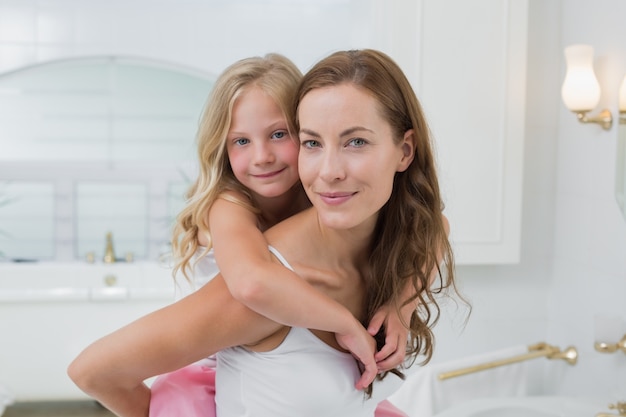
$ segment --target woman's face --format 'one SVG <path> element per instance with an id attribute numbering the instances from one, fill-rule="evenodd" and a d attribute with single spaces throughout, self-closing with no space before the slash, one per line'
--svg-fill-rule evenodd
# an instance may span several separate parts
<path id="1" fill-rule="evenodd" d="M 348 229 L 364 224 L 373 227 L 378 212 L 388 200 L 392 191 L 395 173 L 406 169 L 412 160 L 413 150 L 412 131 L 407 132 L 399 144 L 394 141 L 391 126 L 382 116 L 375 98 L 365 91 L 347 82 L 337 86 L 315 89 L 304 95 L 299 107 L 300 137 L 299 169 L 301 181 L 310 200 L 317 210 L 323 224 L 338 229 Z"/>
<path id="2" fill-rule="evenodd" d="M 287 121 L 277 104 L 271 97 L 258 87 L 252 87 L 237 99 L 233 108 L 232 121 L 228 134 L 226 147 L 231 167 L 236 178 L 253 193 L 261 197 L 278 197 L 290 190 L 299 180 L 297 164 L 298 156 L 298 144 L 289 133 Z"/>

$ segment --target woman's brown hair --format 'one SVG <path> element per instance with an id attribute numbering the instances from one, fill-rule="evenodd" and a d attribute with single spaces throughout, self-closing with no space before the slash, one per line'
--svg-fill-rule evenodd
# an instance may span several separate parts
<path id="1" fill-rule="evenodd" d="M 369 272 L 365 278 L 367 293 L 365 308 L 368 316 L 361 318 L 366 327 L 376 310 L 389 302 L 398 309 L 410 303 L 416 306 L 409 324 L 405 323 L 410 335 L 406 353 L 413 360 L 422 354 L 424 364 L 432 357 L 434 341 L 432 328 L 440 316 L 440 308 L 434 296 L 445 288 L 454 287 L 454 261 L 446 224 L 442 214 L 444 206 L 441 197 L 431 136 L 422 108 L 404 73 L 390 57 L 381 52 L 369 49 L 336 52 L 316 64 L 304 77 L 297 94 L 294 118 L 299 129 L 298 105 L 306 94 L 315 89 L 346 84 L 351 84 L 366 92 L 376 99 L 382 116 L 391 125 L 395 141 L 400 142 L 407 131 L 413 130 L 415 147 L 414 159 L 406 171 L 395 173 L 394 186 L 390 199 L 380 211 L 372 243 Z M 410 299 L 402 299 L 401 295 L 410 280 L 416 295 Z M 439 282 L 433 286 L 435 278 Z"/>

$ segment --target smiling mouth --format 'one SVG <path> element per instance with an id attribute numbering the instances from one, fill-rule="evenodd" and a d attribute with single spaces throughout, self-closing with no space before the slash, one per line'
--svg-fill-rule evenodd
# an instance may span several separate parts
<path id="1" fill-rule="evenodd" d="M 347 201 L 353 197 L 357 193 L 353 192 L 342 192 L 338 193 L 317 193 L 320 197 L 326 204 L 331 205 L 339 205 Z"/>
<path id="2" fill-rule="evenodd" d="M 261 174 L 255 174 L 253 175 L 254 177 L 263 179 L 264 178 L 270 178 L 275 176 L 281 173 L 286 169 L 284 168 L 279 170 Z"/>

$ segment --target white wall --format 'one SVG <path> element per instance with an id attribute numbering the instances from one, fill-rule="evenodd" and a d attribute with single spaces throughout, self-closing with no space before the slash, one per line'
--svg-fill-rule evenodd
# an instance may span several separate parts
<path id="1" fill-rule="evenodd" d="M 575 345 L 580 354 L 578 364 L 572 367 L 564 363 L 549 363 L 550 374 L 542 383 L 546 391 L 564 394 L 597 396 L 610 401 L 626 400 L 626 358 L 622 353 L 602 354 L 594 350 L 594 317 L 600 313 L 622 319 L 622 326 L 615 329 L 612 342 L 619 340 L 626 332 L 626 222 L 619 212 L 613 191 L 617 133 L 616 125 L 607 132 L 594 125 L 579 125 L 574 115 L 565 108 L 560 99 L 560 87 L 565 72 L 563 48 L 571 44 L 586 43 L 595 47 L 595 68 L 603 89 L 600 108 L 607 107 L 616 115 L 618 86 L 626 72 L 626 3 L 619 0 L 586 1 L 582 0 L 552 1 L 530 0 L 528 76 L 522 240 L 522 262 L 516 266 L 458 268 L 458 275 L 464 291 L 473 303 L 474 312 L 465 330 L 459 336 L 443 326 L 439 331 L 438 360 L 444 360 L 464 353 L 474 353 L 520 343 L 528 344 L 542 340 L 563 347 Z"/>
<path id="2" fill-rule="evenodd" d="M 223 0 L 114 0 L 100 1 L 62 0 L 0 0 L 0 72 L 39 62 L 74 56 L 105 55 L 127 55 L 164 60 L 216 74 L 237 59 L 276 51 L 288 55 L 303 71 L 331 50 L 359 47 L 369 43 L 371 34 L 369 22 L 369 9 L 352 0 L 335 0 L 331 2 L 291 1 L 256 2 L 252 0 L 227 1 Z M 324 16 L 325 28 L 319 26 L 320 16 Z"/>
<path id="3" fill-rule="evenodd" d="M 623 354 L 603 355 L 593 350 L 594 329 L 593 318 L 596 313 L 614 314 L 626 321 L 626 223 L 619 213 L 612 193 L 617 129 L 606 132 L 593 125 L 580 125 L 560 101 L 560 86 L 564 72 L 563 47 L 573 43 L 589 43 L 595 47 L 597 70 L 603 86 L 602 104 L 615 110 L 619 83 L 626 70 L 626 3 L 621 0 L 530 0 L 527 101 L 522 248 L 521 264 L 510 266 L 467 266 L 458 268 L 459 285 L 474 307 L 466 328 L 462 330 L 462 310 L 457 315 L 453 306 L 448 307 L 439 328 L 435 361 L 516 345 L 546 341 L 560 346 L 575 345 L 580 353 L 579 364 L 572 368 L 562 362 L 549 365 L 559 376 L 545 382 L 545 389 L 568 394 L 610 395 L 610 400 L 626 399 L 626 358 Z M 136 2 L 83 2 L 75 0 L 0 0 L 0 72 L 50 59 L 85 54 L 132 54 L 168 60 L 217 73 L 236 58 L 276 50 L 290 56 L 304 69 L 330 49 L 356 48 L 373 41 L 362 27 L 341 25 L 344 15 L 365 12 L 355 2 L 345 1 L 330 18 L 329 26 L 339 28 L 332 38 L 320 28 L 289 20 L 287 2 L 283 2 L 274 22 L 254 22 L 253 15 L 244 13 L 240 22 L 223 21 L 203 1 L 177 1 L 175 13 L 167 1 Z M 277 32 L 267 50 L 236 48 L 230 37 L 242 36 L 241 29 L 266 30 L 268 24 Z M 313 34 L 296 48 L 293 40 L 295 31 Z M 302 2 L 294 2 L 302 14 Z M 614 336 L 618 340 L 626 329 Z"/>
<path id="4" fill-rule="evenodd" d="M 561 105 L 558 120 L 559 129 L 558 144 L 556 202 L 554 230 L 555 235 L 549 324 L 548 331 L 559 341 L 574 343 L 579 347 L 581 358 L 576 372 L 563 381 L 562 390 L 579 394 L 592 391 L 608 393 L 612 400 L 626 400 L 626 357 L 620 352 L 610 355 L 597 353 L 593 349 L 595 314 L 606 314 L 621 318 L 622 322 L 615 330 L 615 342 L 626 333 L 626 222 L 619 212 L 614 196 L 614 178 L 616 154 L 617 126 L 606 132 L 595 126 L 580 126 L 572 114 Z M 616 116 L 619 84 L 626 73 L 626 3 L 618 0 L 587 1 L 569 0 L 563 2 L 561 33 L 561 48 L 576 43 L 586 43 L 595 47 L 595 68 L 603 90 L 599 108 L 609 108 Z"/>

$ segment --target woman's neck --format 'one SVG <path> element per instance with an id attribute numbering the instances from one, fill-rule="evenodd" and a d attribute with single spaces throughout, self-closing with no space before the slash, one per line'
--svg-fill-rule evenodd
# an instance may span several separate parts
<path id="1" fill-rule="evenodd" d="M 315 226 L 320 237 L 319 243 L 327 252 L 328 259 L 335 262 L 338 267 L 344 264 L 348 261 L 354 266 L 362 266 L 367 264 L 369 256 L 371 252 L 371 246 L 375 225 L 374 223 L 370 224 L 365 223 L 353 228 L 347 229 L 341 229 L 329 228 L 323 224 L 313 208 L 311 212 L 315 214 Z"/>

